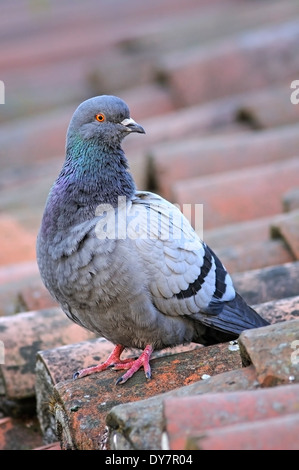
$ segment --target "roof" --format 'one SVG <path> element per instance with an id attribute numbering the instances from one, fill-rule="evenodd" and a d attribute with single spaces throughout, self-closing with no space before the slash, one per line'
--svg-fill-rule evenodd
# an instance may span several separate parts
<path id="1" fill-rule="evenodd" d="M 104 9 L 99 1 L 46 3 L 39 6 L 18 0 L 3 5 L 0 22 L 3 50 L 0 59 L 1 79 L 5 86 L 5 104 L 1 105 L 0 152 L 0 360 L 5 352 L 0 368 L 0 449 L 49 448 L 93 449 L 114 448 L 216 449 L 225 448 L 299 449 L 294 436 L 298 436 L 299 264 L 299 104 L 292 104 L 297 92 L 290 84 L 299 77 L 299 4 L 294 0 L 263 2 L 236 2 L 232 0 L 194 0 L 141 3 L 136 0 L 127 0 L 126 4 L 110 2 Z M 47 194 L 62 164 L 68 122 L 78 103 L 91 96 L 103 93 L 116 94 L 128 102 L 133 118 L 142 124 L 148 134 L 141 139 L 126 139 L 125 148 L 138 188 L 154 190 L 179 205 L 194 223 L 194 204 L 203 204 L 203 236 L 231 273 L 238 292 L 272 324 L 268 327 L 242 333 L 238 343 L 203 347 L 192 345 L 165 351 L 152 360 L 153 379 L 146 383 L 141 371 L 123 386 L 114 387 L 115 375 L 111 370 L 74 382 L 70 380 L 74 370 L 101 361 L 113 346 L 68 321 L 42 284 L 35 261 L 35 241 Z M 282 439 L 277 440 L 277 428 Z"/>

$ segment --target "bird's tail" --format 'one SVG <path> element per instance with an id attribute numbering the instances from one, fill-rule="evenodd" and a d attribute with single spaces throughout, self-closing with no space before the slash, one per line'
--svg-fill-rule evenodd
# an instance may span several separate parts
<path id="1" fill-rule="evenodd" d="M 256 328 L 269 325 L 269 323 L 260 316 L 255 310 L 250 307 L 237 292 L 235 297 L 233 300 L 225 302 L 210 302 L 208 314 L 202 321 L 206 325 L 221 331 L 239 335 L 243 330 Z"/>

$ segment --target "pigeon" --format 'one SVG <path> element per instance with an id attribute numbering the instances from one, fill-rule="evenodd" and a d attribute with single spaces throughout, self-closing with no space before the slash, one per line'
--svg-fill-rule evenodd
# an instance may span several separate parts
<path id="1" fill-rule="evenodd" d="M 205 346 L 237 339 L 242 330 L 266 326 L 267 322 L 252 309 L 235 290 L 231 277 L 217 256 L 207 244 L 201 240 L 179 208 L 158 195 L 148 191 L 138 191 L 129 169 L 128 161 L 122 148 L 122 140 L 131 133 L 145 134 L 144 128 L 132 119 L 127 104 L 117 96 L 101 95 L 87 100 L 80 104 L 71 118 L 66 137 L 66 157 L 60 173 L 49 192 L 37 240 L 37 261 L 44 284 L 67 316 L 76 323 L 113 343 L 115 347 L 104 363 L 75 372 L 74 379 L 111 368 L 126 370 L 116 383 L 123 384 L 143 366 L 146 378 L 151 378 L 150 358 L 153 351 L 194 342 Z M 139 357 L 120 359 L 124 348 L 137 348 L 143 350 Z"/>

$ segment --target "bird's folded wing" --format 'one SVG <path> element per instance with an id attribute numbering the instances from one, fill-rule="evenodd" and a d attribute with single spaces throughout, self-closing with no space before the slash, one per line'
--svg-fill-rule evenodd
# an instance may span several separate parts
<path id="1" fill-rule="evenodd" d="M 235 293 L 230 277 L 219 260 L 206 244 L 202 242 L 178 208 L 162 198 L 149 192 L 137 192 L 128 209 L 127 235 L 135 244 L 138 254 L 148 271 L 150 292 L 155 306 L 163 313 L 169 315 L 195 315 L 201 312 L 205 312 L 212 315 L 217 313 L 209 310 L 210 301 L 224 301 L 234 299 Z"/>

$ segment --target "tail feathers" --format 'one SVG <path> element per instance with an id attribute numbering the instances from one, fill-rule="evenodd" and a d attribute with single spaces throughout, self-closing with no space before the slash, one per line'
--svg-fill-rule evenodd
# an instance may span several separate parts
<path id="1" fill-rule="evenodd" d="M 242 297 L 237 292 L 235 297 L 233 300 L 225 302 L 211 302 L 209 305 L 208 315 L 205 315 L 203 319 L 201 318 L 202 323 L 221 331 L 229 333 L 234 333 L 238 335 L 245 329 L 251 329 L 269 325 L 269 323 L 260 316 L 255 310 L 248 306 Z"/>

